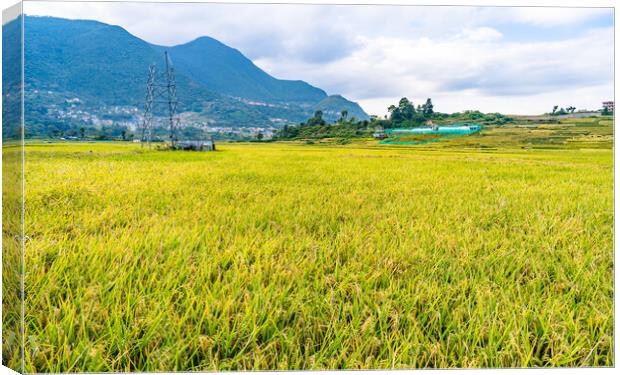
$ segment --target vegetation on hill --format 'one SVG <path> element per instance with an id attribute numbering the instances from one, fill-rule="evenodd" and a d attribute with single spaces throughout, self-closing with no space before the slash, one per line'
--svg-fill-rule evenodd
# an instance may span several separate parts
<path id="1" fill-rule="evenodd" d="M 558 105 L 554 105 L 551 112 L 547 113 L 549 115 L 554 116 L 571 115 L 575 114 L 577 108 L 574 106 L 560 107 Z M 596 112 L 600 112 L 601 115 L 606 116 L 612 115 L 614 113 L 606 106 L 604 106 Z M 581 114 L 588 111 L 581 110 L 576 114 Z M 590 112 L 594 112 L 596 111 L 592 111 Z"/>
<path id="2" fill-rule="evenodd" d="M 22 103 L 21 99 L 22 89 L 21 87 L 22 51 L 21 16 L 16 19 L 3 25 L 2 42 L 2 135 L 4 140 L 13 139 L 13 140 L 21 138 L 21 109 Z"/>
<path id="3" fill-rule="evenodd" d="M 559 106 L 557 105 L 556 104 L 553 108 L 551 113 L 549 114 L 552 115 L 560 115 L 571 114 L 575 112 L 576 108 L 577 107 L 571 106 L 566 107 L 566 109 L 564 108 L 563 107 L 558 109 Z"/>
<path id="4" fill-rule="evenodd" d="M 276 133 L 275 140 L 298 139 L 344 138 L 348 139 L 366 137 L 372 133 L 369 127 L 371 122 L 367 120 L 357 121 L 353 118 L 347 118 L 347 112 L 343 111 L 337 122 L 333 124 L 328 124 L 323 118 L 323 111 L 317 110 L 313 116 L 304 123 L 296 126 L 292 125 L 286 125 Z"/>
<path id="5" fill-rule="evenodd" d="M 334 123 L 330 124 L 324 120 L 322 111 L 316 111 L 312 117 L 298 125 L 285 126 L 276 133 L 275 138 L 280 140 L 303 139 L 342 138 L 346 139 L 370 137 L 378 129 L 407 128 L 421 126 L 431 122 L 435 124 L 467 123 L 472 122 L 484 125 L 504 125 L 510 123 L 513 119 L 499 113 L 491 113 L 485 114 L 478 111 L 468 111 L 449 114 L 435 112 L 431 98 L 427 99 L 424 104 L 416 106 L 404 96 L 397 105 L 392 105 L 388 107 L 389 117 L 383 118 L 372 116 L 367 120 L 360 120 L 348 116 L 348 112 L 342 112 L 340 118 Z"/>
<path id="6" fill-rule="evenodd" d="M 188 43 L 171 47 L 156 46 L 156 49 L 162 52 L 167 50 L 174 59 L 175 67 L 197 82 L 201 83 L 212 90 L 227 95 L 271 103 L 277 102 L 288 103 L 315 103 L 320 101 L 328 95 L 324 91 L 303 81 L 283 80 L 274 78 L 255 65 L 251 60 L 247 58 L 239 51 L 209 37 L 201 37 Z"/>
<path id="7" fill-rule="evenodd" d="M 314 111 L 321 111 L 327 122 L 340 122 L 344 111 L 344 120 L 353 122 L 360 121 L 369 120 L 370 118 L 358 104 L 350 101 L 339 95 L 330 95 L 322 100 L 314 106 Z"/>

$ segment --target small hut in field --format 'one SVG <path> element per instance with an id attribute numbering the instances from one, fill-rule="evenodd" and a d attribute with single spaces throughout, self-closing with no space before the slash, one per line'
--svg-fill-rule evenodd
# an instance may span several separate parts
<path id="1" fill-rule="evenodd" d="M 215 143 L 213 139 L 207 140 L 186 140 L 178 141 L 176 145 L 178 149 L 186 150 L 201 151 L 215 151 Z"/>

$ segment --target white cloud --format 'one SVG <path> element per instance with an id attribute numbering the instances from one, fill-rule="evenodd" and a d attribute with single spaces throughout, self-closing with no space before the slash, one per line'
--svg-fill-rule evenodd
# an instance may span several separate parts
<path id="1" fill-rule="evenodd" d="M 475 42 L 482 42 L 480 43 L 497 41 L 504 37 L 502 33 L 495 29 L 490 27 L 479 27 L 475 28 L 465 28 L 457 37 L 457 39 L 464 39 Z"/>
<path id="2" fill-rule="evenodd" d="M 482 98 L 490 103 L 503 103 L 501 107 L 513 113 L 547 110 L 540 98 L 549 93 L 552 102 L 563 102 L 557 93 L 564 93 L 564 101 L 573 100 L 572 105 L 598 108 L 602 99 L 613 97 L 613 67 L 612 32 L 606 28 L 590 32 L 580 38 L 558 42 L 506 43 L 496 36 L 481 39 L 467 32 L 446 40 L 424 38 L 411 39 L 385 38 L 363 39 L 359 48 L 348 57 L 325 64 L 311 64 L 302 61 L 261 59 L 256 63 L 272 72 L 291 79 L 302 70 L 307 80 L 326 89 L 358 100 L 372 112 L 382 114 L 390 103 L 394 103 L 401 96 L 408 96 L 418 103 L 428 97 L 445 100 L 443 110 L 454 111 L 473 108 L 461 106 L 461 98 L 477 97 L 481 98 L 479 105 L 493 111 L 492 107 L 483 104 Z M 599 97 L 586 102 L 585 97 L 571 95 L 577 90 L 594 87 L 598 89 Z M 383 104 L 382 110 L 376 107 L 377 102 Z M 490 35 L 495 34 L 487 30 L 483 34 Z M 512 103 L 512 108 L 505 104 Z M 591 96 L 595 91 L 589 90 Z"/>
<path id="3" fill-rule="evenodd" d="M 538 26 L 547 27 L 552 27 L 562 25 L 569 25 L 581 23 L 603 15 L 609 14 L 610 9 L 594 8 L 563 8 L 557 7 L 553 8 L 539 7 L 519 7 L 517 8 L 512 8 L 511 17 L 514 22 L 526 23 Z"/>

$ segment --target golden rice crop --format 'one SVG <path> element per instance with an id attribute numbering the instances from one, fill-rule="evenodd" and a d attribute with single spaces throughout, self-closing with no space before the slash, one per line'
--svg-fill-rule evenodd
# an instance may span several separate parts
<path id="1" fill-rule="evenodd" d="M 435 150 L 401 147 L 378 148 L 357 144 L 341 147 L 293 144 L 222 144 L 211 153 L 144 151 L 135 145 L 109 143 L 33 144 L 26 147 L 26 232 L 30 238 L 26 248 L 26 372 L 198 370 L 573 366 L 613 366 L 613 154 L 611 150 Z"/>

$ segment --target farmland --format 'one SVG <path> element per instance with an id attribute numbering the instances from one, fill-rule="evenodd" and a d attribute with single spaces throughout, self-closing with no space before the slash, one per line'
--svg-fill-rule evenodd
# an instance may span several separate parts
<path id="1" fill-rule="evenodd" d="M 211 153 L 146 151 L 130 143 L 29 143 L 26 147 L 26 294 L 26 372 L 199 370 L 579 366 L 613 366 L 613 122 L 609 119 L 578 119 L 555 124 L 486 128 L 480 134 L 419 146 L 383 146 L 366 139 L 343 145 L 326 142 L 222 143 Z"/>

